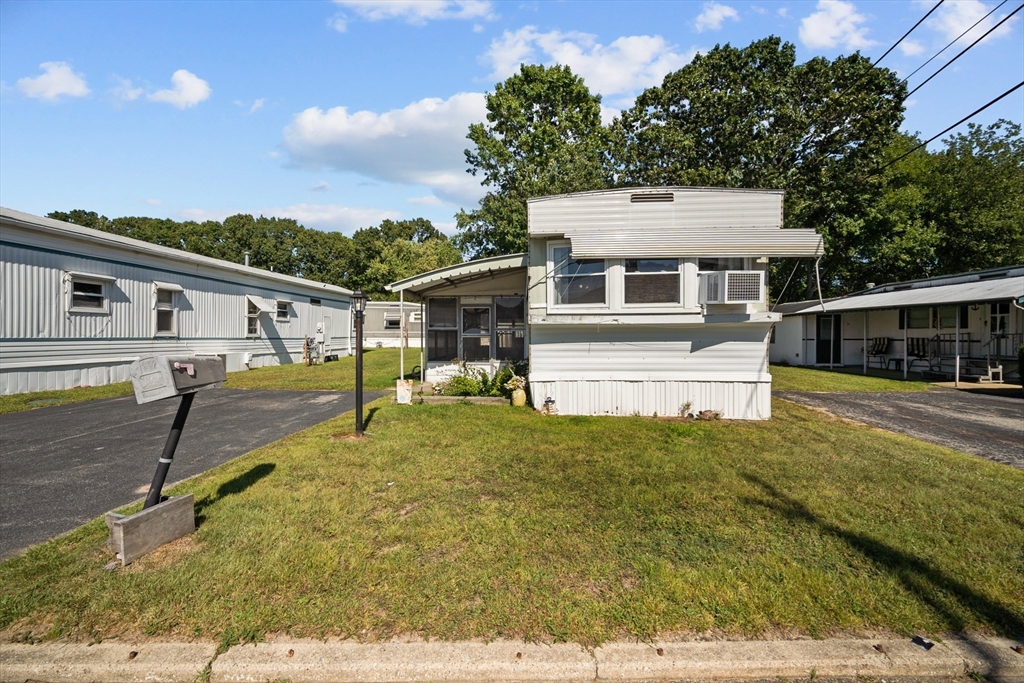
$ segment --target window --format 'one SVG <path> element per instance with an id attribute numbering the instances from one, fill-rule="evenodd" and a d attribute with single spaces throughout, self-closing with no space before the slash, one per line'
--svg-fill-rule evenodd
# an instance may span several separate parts
<path id="1" fill-rule="evenodd" d="M 465 306 L 461 308 L 462 326 L 462 360 L 468 362 L 489 361 L 491 356 L 491 327 L 490 323 L 491 315 L 491 310 L 489 306 Z"/>
<path id="2" fill-rule="evenodd" d="M 289 307 L 292 302 L 281 300 L 276 301 L 276 320 L 279 322 L 286 322 L 290 321 L 290 311 Z"/>
<path id="3" fill-rule="evenodd" d="M 990 335 L 1005 335 L 1007 331 L 1009 311 L 1009 302 L 990 303 Z"/>
<path id="4" fill-rule="evenodd" d="M 523 297 L 500 297 L 495 299 L 496 337 L 496 345 L 494 357 L 498 360 L 521 360 L 525 358 L 525 306 Z"/>
<path id="5" fill-rule="evenodd" d="M 930 309 L 926 307 L 908 308 L 906 315 L 908 329 L 928 329 L 930 326 Z"/>
<path id="6" fill-rule="evenodd" d="M 176 335 L 176 311 L 174 305 L 174 298 L 175 292 L 171 290 L 161 289 L 157 289 L 156 296 L 156 335 L 161 336 L 165 335 L 170 336 Z"/>
<path id="7" fill-rule="evenodd" d="M 321 306 L 321 299 L 317 298 L 310 298 L 310 304 L 313 306 Z"/>
<path id="8" fill-rule="evenodd" d="M 401 320 L 398 314 L 386 314 L 384 321 L 384 330 L 397 330 L 401 328 Z"/>
<path id="9" fill-rule="evenodd" d="M 734 258 L 698 258 L 698 271 L 714 271 L 737 270 L 745 270 L 743 258 L 736 257 Z"/>
<path id="10" fill-rule="evenodd" d="M 680 303 L 680 276 L 678 259 L 627 259 L 625 263 L 624 286 L 624 304 Z"/>
<path id="11" fill-rule="evenodd" d="M 259 335 L 259 317 L 261 310 L 252 300 L 247 300 L 247 336 L 254 337 Z"/>
<path id="12" fill-rule="evenodd" d="M 91 313 L 108 313 L 108 288 L 115 278 L 107 276 L 68 272 L 65 277 L 68 310 L 72 312 Z"/>
<path id="13" fill-rule="evenodd" d="M 427 360 L 450 361 L 458 358 L 457 304 L 455 297 L 440 297 L 428 299 L 427 317 L 428 321 L 427 342 Z"/>
<path id="14" fill-rule="evenodd" d="M 570 256 L 570 246 L 560 246 L 552 248 L 553 270 L 553 304 L 560 306 L 594 305 L 601 306 L 607 305 L 605 263 L 603 259 L 575 259 Z"/>
<path id="15" fill-rule="evenodd" d="M 957 324 L 957 315 L 958 309 L 954 306 L 946 306 L 942 307 L 934 307 L 932 310 L 932 327 L 936 329 L 955 329 Z"/>

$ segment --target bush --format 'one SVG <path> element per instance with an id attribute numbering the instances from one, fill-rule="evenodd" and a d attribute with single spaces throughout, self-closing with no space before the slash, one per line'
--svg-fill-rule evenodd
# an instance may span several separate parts
<path id="1" fill-rule="evenodd" d="M 525 376 L 527 371 L 527 365 L 525 361 L 518 361 L 503 367 L 492 379 L 485 371 L 472 369 L 462 362 L 457 373 L 449 378 L 440 382 L 435 385 L 435 393 L 448 396 L 486 396 L 511 398 L 512 391 L 504 385 L 515 375 Z"/>
<path id="2" fill-rule="evenodd" d="M 441 395 L 450 396 L 478 396 L 482 395 L 483 389 L 483 383 L 480 378 L 476 378 L 472 376 L 463 374 L 457 374 L 442 382 L 437 385 L 438 391 Z"/>

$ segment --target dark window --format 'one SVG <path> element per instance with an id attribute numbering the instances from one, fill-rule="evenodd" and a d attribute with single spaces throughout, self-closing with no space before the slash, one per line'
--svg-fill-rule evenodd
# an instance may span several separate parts
<path id="1" fill-rule="evenodd" d="M 462 359 L 467 362 L 486 361 L 491 359 L 491 310 L 489 306 L 464 306 L 462 310 L 462 346 L 463 350 Z"/>
<path id="2" fill-rule="evenodd" d="M 399 318 L 390 318 L 386 317 L 384 320 L 384 330 L 396 330 L 401 328 L 401 322 Z"/>
<path id="3" fill-rule="evenodd" d="M 102 283 L 79 281 L 72 281 L 72 308 L 76 308 L 102 310 L 106 305 Z"/>
<path id="4" fill-rule="evenodd" d="M 176 332 L 176 312 L 174 306 L 174 291 L 163 289 L 158 289 L 156 293 L 156 335 L 174 335 Z"/>
<path id="5" fill-rule="evenodd" d="M 744 264 L 743 258 L 700 258 L 698 261 L 698 271 L 704 271 L 744 270 Z"/>
<path id="6" fill-rule="evenodd" d="M 569 247 L 558 247 L 553 249 L 554 267 L 554 305 L 606 305 L 606 284 L 605 263 L 603 259 L 572 259 Z"/>
<path id="7" fill-rule="evenodd" d="M 427 306 L 428 327 L 427 336 L 427 359 L 431 361 L 450 361 L 457 360 L 459 355 L 458 348 L 457 305 L 456 299 L 451 296 L 441 298 L 429 298 Z"/>
<path id="8" fill-rule="evenodd" d="M 314 306 L 321 306 L 321 300 L 318 298 L 310 298 L 310 304 Z"/>
<path id="9" fill-rule="evenodd" d="M 289 303 L 284 301 L 278 301 L 276 304 L 276 316 L 277 320 L 281 321 L 285 321 L 290 320 Z"/>
<path id="10" fill-rule="evenodd" d="M 259 317 L 260 311 L 259 307 L 251 301 L 247 301 L 247 336 L 259 336 Z"/>
<path id="11" fill-rule="evenodd" d="M 930 308 L 926 307 L 916 307 L 907 309 L 907 327 L 910 329 L 927 329 L 931 327 L 930 312 Z"/>
<path id="12" fill-rule="evenodd" d="M 680 303 L 680 286 L 679 263 L 677 259 L 630 259 L 625 261 L 624 303 L 629 304 Z"/>

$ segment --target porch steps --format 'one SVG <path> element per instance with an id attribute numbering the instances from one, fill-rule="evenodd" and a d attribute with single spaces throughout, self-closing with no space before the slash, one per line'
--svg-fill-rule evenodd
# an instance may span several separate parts
<path id="1" fill-rule="evenodd" d="M 972 359 L 960 358 L 960 379 L 968 381 L 976 381 L 980 383 L 1002 382 L 1004 374 L 1001 362 L 995 362 L 991 364 L 985 359 Z M 946 378 L 953 378 L 956 374 L 956 358 L 943 356 L 938 359 L 925 374 L 932 376 L 940 376 Z"/>

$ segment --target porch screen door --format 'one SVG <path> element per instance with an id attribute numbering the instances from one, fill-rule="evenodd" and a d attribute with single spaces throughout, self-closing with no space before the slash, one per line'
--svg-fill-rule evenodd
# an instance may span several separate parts
<path id="1" fill-rule="evenodd" d="M 491 357 L 491 310 L 489 306 L 463 306 L 461 309 L 462 353 L 461 359 L 466 362 L 478 362 L 489 361 Z"/>
<path id="2" fill-rule="evenodd" d="M 826 314 L 817 316 L 816 364 L 841 363 L 841 316 L 837 314 L 833 315 Z"/>

